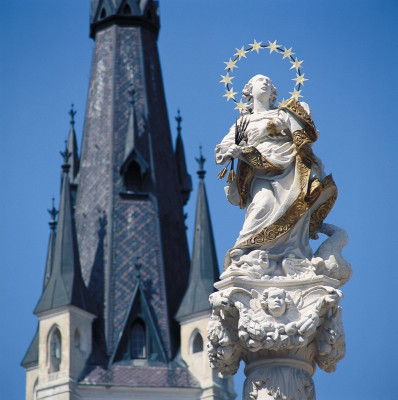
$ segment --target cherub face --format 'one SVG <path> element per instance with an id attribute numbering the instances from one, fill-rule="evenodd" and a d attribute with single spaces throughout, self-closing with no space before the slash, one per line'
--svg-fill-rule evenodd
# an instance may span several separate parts
<path id="1" fill-rule="evenodd" d="M 279 317 L 285 313 L 286 309 L 286 294 L 284 290 L 282 289 L 274 289 L 269 292 L 267 301 L 268 305 L 268 309 L 269 313 L 275 317 Z"/>

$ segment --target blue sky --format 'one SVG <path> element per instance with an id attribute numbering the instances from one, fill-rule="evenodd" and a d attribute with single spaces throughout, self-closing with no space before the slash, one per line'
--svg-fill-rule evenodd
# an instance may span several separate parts
<path id="1" fill-rule="evenodd" d="M 218 170 L 213 161 L 213 150 L 235 119 L 236 111 L 222 96 L 223 88 L 219 81 L 224 73 L 224 64 L 235 52 L 236 47 L 247 46 L 254 39 L 265 42 L 275 40 L 294 51 L 303 64 L 306 79 L 303 100 L 309 103 L 320 137 L 313 150 L 323 160 L 327 172 L 332 172 L 339 189 L 338 201 L 326 220 L 347 230 L 351 240 L 343 252 L 355 272 L 344 288 L 343 313 L 348 353 L 333 375 L 317 371 L 315 379 L 318 400 L 348 399 L 353 400 L 394 399 L 398 390 L 397 304 L 398 275 L 396 259 L 397 183 L 398 37 L 398 3 L 394 1 L 327 1 L 209 0 L 195 1 L 171 0 L 161 2 L 161 28 L 159 44 L 170 122 L 174 139 L 176 110 L 180 107 L 183 119 L 183 135 L 189 171 L 193 175 L 195 190 L 187 207 L 189 228 L 188 233 L 191 242 L 197 182 L 195 157 L 201 144 L 206 158 L 206 181 L 219 262 L 234 242 L 242 224 L 244 213 L 226 202 L 222 182 L 215 180 Z M 0 62 L 0 179 L 2 190 L 0 201 L 0 252 L 2 256 L 0 292 L 2 327 L 0 331 L 0 386 L 1 398 L 20 399 L 24 396 L 25 372 L 19 365 L 34 334 L 37 321 L 32 312 L 40 294 L 49 232 L 47 211 L 53 195 L 59 200 L 61 150 L 69 128 L 68 110 L 72 101 L 77 109 L 76 124 L 79 142 L 81 138 L 93 43 L 88 37 L 89 0 L 15 0 L 1 3 L 0 38 L 1 57 Z M 264 73 L 272 78 L 282 97 L 287 97 L 294 84 L 291 66 L 276 55 L 266 55 L 249 56 L 236 75 L 235 88 L 240 89 L 253 73 Z M 241 373 L 237 380 L 237 392 L 240 397 L 242 378 Z"/>

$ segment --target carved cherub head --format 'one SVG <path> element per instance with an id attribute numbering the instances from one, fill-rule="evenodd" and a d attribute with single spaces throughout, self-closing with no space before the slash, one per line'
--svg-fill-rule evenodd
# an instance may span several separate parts
<path id="1" fill-rule="evenodd" d="M 284 289 L 272 287 L 271 288 L 264 290 L 260 303 L 264 310 L 274 317 L 278 317 L 282 316 L 285 312 L 291 305 L 291 300 L 289 296 Z"/>

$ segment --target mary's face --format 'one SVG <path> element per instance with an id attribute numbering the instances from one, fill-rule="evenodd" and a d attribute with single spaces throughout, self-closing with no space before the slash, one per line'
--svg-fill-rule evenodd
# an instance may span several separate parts
<path id="1" fill-rule="evenodd" d="M 253 98 L 258 100 L 262 102 L 269 101 L 272 90 L 272 85 L 271 80 L 267 77 L 263 75 L 257 75 L 253 78 L 252 85 L 252 94 Z"/>

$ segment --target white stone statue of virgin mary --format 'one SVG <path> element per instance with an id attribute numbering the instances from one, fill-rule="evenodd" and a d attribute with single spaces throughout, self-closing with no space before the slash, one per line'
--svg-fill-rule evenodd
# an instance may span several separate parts
<path id="1" fill-rule="evenodd" d="M 286 259 L 299 261 L 312 259 L 312 251 L 309 244 L 309 236 L 315 236 L 319 227 L 334 204 L 337 194 L 337 189 L 331 176 L 325 176 L 322 163 L 312 152 L 312 145 L 316 140 L 318 135 L 311 117 L 311 112 L 308 105 L 293 98 L 280 104 L 278 108 L 274 106 L 277 96 L 277 90 L 269 78 L 263 75 L 256 75 L 250 79 L 243 89 L 243 94 L 249 105 L 247 113 L 238 119 L 237 126 L 245 118 L 248 123 L 245 133 L 245 139 L 238 144 L 235 143 L 235 124 L 215 150 L 216 164 L 223 164 L 234 158 L 239 159 L 236 176 L 226 189 L 227 198 L 231 204 L 246 208 L 245 220 L 235 245 L 227 254 L 224 264 L 225 269 L 232 263 L 234 258 L 243 260 L 252 254 L 258 259 L 258 252 L 266 252 L 274 271 Z"/>

